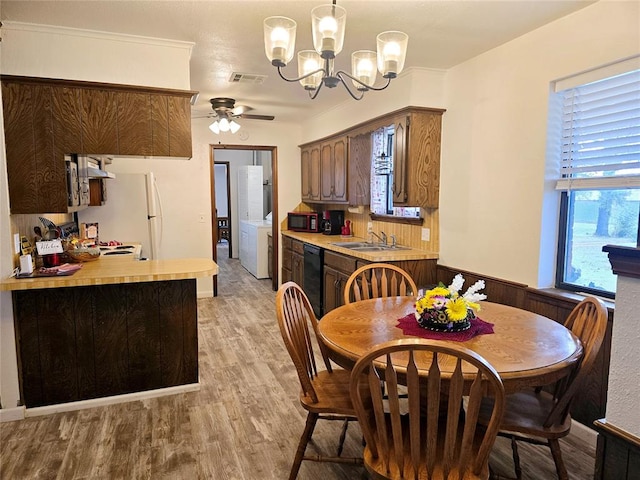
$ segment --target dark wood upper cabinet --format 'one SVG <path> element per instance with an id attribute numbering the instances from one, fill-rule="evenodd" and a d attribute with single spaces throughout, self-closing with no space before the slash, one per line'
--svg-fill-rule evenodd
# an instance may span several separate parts
<path id="1" fill-rule="evenodd" d="M 104 84 L 88 82 L 1 75 L 2 86 L 7 168 L 11 213 L 68 213 L 85 207 L 88 202 L 88 178 L 82 188 L 87 190 L 87 201 L 69 208 L 65 154 L 192 157 L 191 138 L 190 99 L 195 92 L 134 86 Z"/>
<path id="2" fill-rule="evenodd" d="M 115 154 L 119 153 L 118 140 L 118 107 L 117 92 L 105 90 L 81 89 L 82 99 L 82 119 L 83 149 L 85 153 L 90 153 Z"/>
<path id="3" fill-rule="evenodd" d="M 152 119 L 151 100 L 151 96 L 146 93 L 119 92 L 117 97 L 118 101 L 118 119 L 117 123 L 118 129 L 119 154 L 124 155 L 153 155 Z"/>
<path id="4" fill-rule="evenodd" d="M 439 203 L 440 157 L 441 122 L 444 109 L 418 107 L 407 107 L 367 121 L 326 138 L 301 145 L 302 179 L 302 201 L 309 203 L 370 205 L 370 187 L 372 154 L 371 149 L 371 136 L 378 128 L 394 126 L 393 160 L 393 205 L 429 208 L 437 208 Z M 313 151 L 319 152 L 320 191 L 319 198 L 312 194 L 316 179 L 313 174 Z"/>

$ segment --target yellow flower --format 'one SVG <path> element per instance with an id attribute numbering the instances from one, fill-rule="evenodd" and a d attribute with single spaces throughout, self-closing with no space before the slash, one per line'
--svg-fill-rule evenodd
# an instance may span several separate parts
<path id="1" fill-rule="evenodd" d="M 466 301 L 468 307 L 474 310 L 479 311 L 480 309 L 481 308 L 479 303 L 467 301 L 467 303 Z"/>
<path id="2" fill-rule="evenodd" d="M 433 297 L 438 296 L 445 297 L 449 295 L 450 293 L 448 289 L 444 287 L 436 287 L 430 290 L 429 290 L 425 293 L 425 297 Z"/>
<path id="3" fill-rule="evenodd" d="M 467 305 L 464 298 L 460 297 L 447 303 L 446 312 L 448 316 L 451 321 L 459 321 L 464 320 L 467 316 Z"/>

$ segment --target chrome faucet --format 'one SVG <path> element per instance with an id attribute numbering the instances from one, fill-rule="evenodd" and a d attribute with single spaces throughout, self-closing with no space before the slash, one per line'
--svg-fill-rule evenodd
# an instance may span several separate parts
<path id="1" fill-rule="evenodd" d="M 374 236 L 379 240 L 381 244 L 387 245 L 387 238 L 386 234 L 382 231 L 381 230 L 380 235 L 376 234 L 371 228 L 368 232 L 370 234 L 373 236 Z"/>

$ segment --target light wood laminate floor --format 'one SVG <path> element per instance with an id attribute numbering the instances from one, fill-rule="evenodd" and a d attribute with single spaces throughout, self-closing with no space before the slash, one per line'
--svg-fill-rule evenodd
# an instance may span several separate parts
<path id="1" fill-rule="evenodd" d="M 199 391 L 166 397 L 38 417 L 0 424 L 0 479 L 190 479 L 241 480 L 286 479 L 304 423 L 305 413 L 298 403 L 298 381 L 281 339 L 274 313 L 274 296 L 270 280 L 257 280 L 241 267 L 238 260 L 227 260 L 225 252 L 220 251 L 219 297 L 198 300 L 201 387 Z M 556 478 L 548 449 L 522 444 L 520 451 L 524 480 L 544 480 Z M 571 480 L 593 480 L 594 452 L 592 446 L 561 441 Z M 357 466 L 303 462 L 298 479 L 303 480 L 360 479 L 363 469 Z M 490 460 L 497 473 L 513 477 L 510 445 L 505 439 L 499 439 Z M 315 437 L 317 448 L 326 449 L 334 445 L 339 433 L 339 422 L 319 422 Z M 345 449 L 345 455 L 355 455 L 362 448 L 358 425 L 350 427 Z"/>

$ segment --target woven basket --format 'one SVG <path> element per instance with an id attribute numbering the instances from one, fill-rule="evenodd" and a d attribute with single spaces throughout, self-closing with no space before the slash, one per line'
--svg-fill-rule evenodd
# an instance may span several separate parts
<path id="1" fill-rule="evenodd" d="M 70 249 L 65 252 L 71 262 L 87 262 L 96 260 L 100 258 L 100 252 L 99 248 L 81 248 L 79 249 Z"/>

